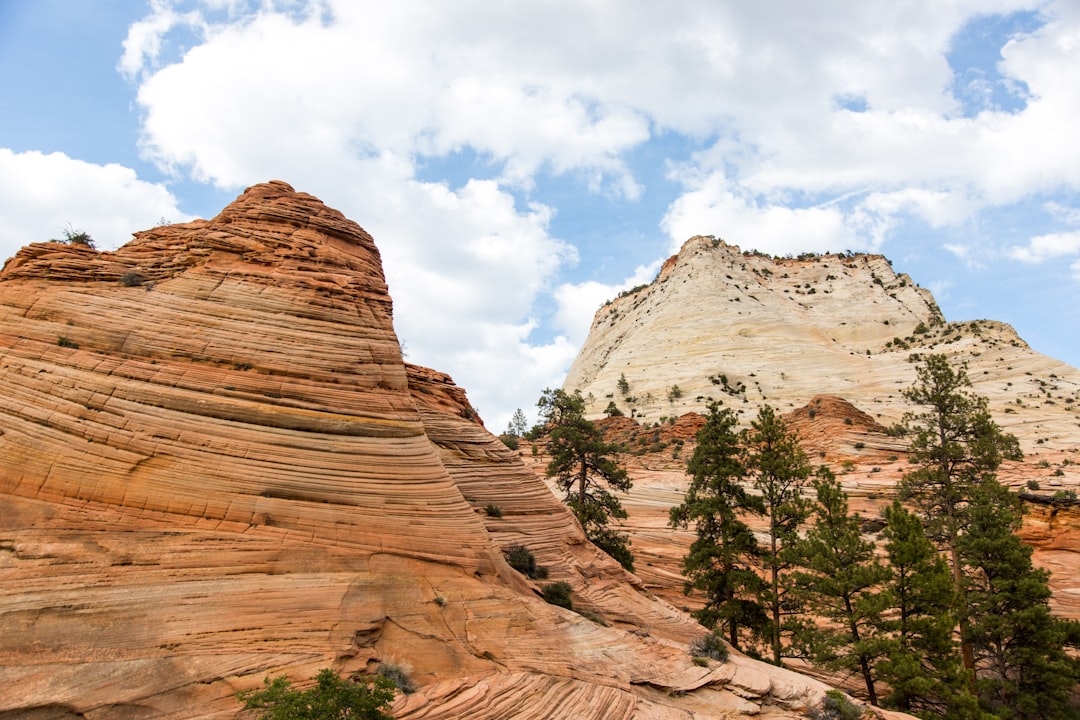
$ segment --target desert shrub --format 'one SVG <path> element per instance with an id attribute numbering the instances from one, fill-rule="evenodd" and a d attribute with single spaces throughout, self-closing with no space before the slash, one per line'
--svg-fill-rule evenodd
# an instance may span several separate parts
<path id="1" fill-rule="evenodd" d="M 94 241 L 90 235 L 84 231 L 75 229 L 68 225 L 62 232 L 64 238 L 60 239 L 54 239 L 53 242 L 58 242 L 66 244 L 80 245 L 93 249 L 96 247 Z"/>
<path id="2" fill-rule="evenodd" d="M 562 581 L 549 584 L 543 587 L 542 591 L 544 600 L 550 604 L 556 605 L 570 610 L 574 610 L 571 596 L 572 589 L 568 582 Z"/>
<path id="3" fill-rule="evenodd" d="M 827 691 L 820 707 L 809 710 L 806 716 L 814 720 L 857 720 L 862 717 L 863 713 L 862 709 L 853 704 L 845 694 L 838 690 L 833 689 Z"/>
<path id="4" fill-rule="evenodd" d="M 381 663 L 377 671 L 378 675 L 393 682 L 397 689 L 406 694 L 410 694 L 416 691 L 416 686 L 408 675 L 408 670 L 405 666 L 395 663 Z"/>
<path id="5" fill-rule="evenodd" d="M 1026 484 L 1028 489 L 1032 491 L 1038 491 L 1040 488 L 1040 483 L 1034 479 L 1029 479 Z"/>
<path id="6" fill-rule="evenodd" d="M 609 417 L 613 417 L 624 416 L 624 414 L 618 407 L 612 399 L 607 406 L 604 412 L 605 416 Z"/>
<path id="7" fill-rule="evenodd" d="M 504 556 L 510 566 L 527 577 L 534 579 L 542 579 L 547 577 L 548 573 L 547 569 L 536 564 L 535 558 L 532 552 L 521 544 L 511 546 L 504 552 Z"/>
<path id="8" fill-rule="evenodd" d="M 247 710 L 255 710 L 258 720 L 335 720 L 346 717 L 362 720 L 390 720 L 390 716 L 384 712 L 395 697 L 395 682 L 385 677 L 374 677 L 370 682 L 341 679 L 334 670 L 324 669 L 317 674 L 317 685 L 303 691 L 293 689 L 287 677 L 265 678 L 263 689 L 238 692 L 237 697 Z"/>
<path id="9" fill-rule="evenodd" d="M 140 286 L 144 283 L 144 279 L 138 272 L 132 271 L 128 271 L 121 276 L 119 280 L 120 285 L 124 287 L 135 287 Z"/>
<path id="10" fill-rule="evenodd" d="M 59 336 L 57 342 L 58 346 L 67 348 L 78 349 L 80 344 L 70 339 L 65 336 Z"/>
<path id="11" fill-rule="evenodd" d="M 503 512 L 500 507 L 490 502 L 485 508 L 485 512 L 488 517 L 500 518 L 503 516 Z"/>
<path id="12" fill-rule="evenodd" d="M 714 633 L 708 633 L 692 640 L 689 646 L 689 653 L 696 658 L 701 657 L 708 658 L 722 662 L 726 661 L 729 656 L 729 651 L 727 646 L 721 638 Z"/>
<path id="13" fill-rule="evenodd" d="M 499 437 L 500 439 L 505 446 L 511 450 L 518 450 L 519 446 L 518 437 L 514 435 L 504 434 Z"/>
<path id="14" fill-rule="evenodd" d="M 860 441 L 855 443 L 854 446 L 855 449 L 860 450 L 865 448 L 865 443 Z"/>
<path id="15" fill-rule="evenodd" d="M 693 657 L 692 661 L 694 665 L 702 667 L 708 667 L 709 663 L 707 658 L 703 657 Z"/>

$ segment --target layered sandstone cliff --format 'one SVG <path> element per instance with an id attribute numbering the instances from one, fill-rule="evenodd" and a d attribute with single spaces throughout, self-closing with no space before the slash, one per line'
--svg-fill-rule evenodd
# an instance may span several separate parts
<path id="1" fill-rule="evenodd" d="M 420 689 L 393 706 L 398 718 L 643 718 L 798 717 L 825 687 L 804 677 L 742 658 L 699 668 L 688 655 L 687 642 L 702 630 L 585 541 L 573 518 L 521 461 L 478 424 L 464 394 L 445 375 L 402 362 L 377 248 L 363 229 L 312 197 L 277 182 L 252 187 L 214 219 L 147 230 L 115 253 L 45 242 L 22 249 L 0 275 L 0 718 L 153 718 L 236 717 L 235 693 L 282 672 L 301 682 L 323 667 L 362 673 L 390 661 L 407 666 Z M 543 603 L 537 585 L 509 568 L 501 552 L 519 542 L 531 548 L 554 579 L 572 583 L 575 604 L 594 619 Z M 483 511 L 498 505 L 501 518 Z"/>
<path id="2" fill-rule="evenodd" d="M 618 298 L 597 311 L 588 338 L 568 374 L 563 387 L 581 390 L 595 418 L 613 401 L 625 413 L 649 422 L 690 412 L 703 412 L 709 399 L 722 401 L 749 420 L 764 401 L 785 412 L 804 406 L 818 395 L 840 396 L 887 426 L 897 421 L 908 408 L 900 393 L 915 381 L 915 360 L 924 353 L 944 353 L 967 365 L 977 393 L 988 397 L 998 423 L 1019 437 L 1026 451 L 1074 449 L 1080 439 L 1080 370 L 1036 352 L 1007 325 L 992 321 L 946 323 L 930 293 L 904 274 L 896 274 L 886 258 L 876 255 L 830 255 L 785 259 L 744 252 L 717 239 L 701 236 L 689 239 L 649 285 Z M 626 377 L 627 392 L 619 390 L 619 377 Z"/>

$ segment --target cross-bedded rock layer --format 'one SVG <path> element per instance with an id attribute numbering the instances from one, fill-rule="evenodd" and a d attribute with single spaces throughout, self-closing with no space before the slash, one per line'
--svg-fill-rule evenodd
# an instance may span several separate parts
<path id="1" fill-rule="evenodd" d="M 29 245 L 6 264 L 0 280 L 0 718 L 175 718 L 236 716 L 235 693 L 282 672 L 301 682 L 328 665 L 342 672 L 371 671 L 390 660 L 407 666 L 421 690 L 395 703 L 398 718 L 718 718 L 744 713 L 793 718 L 824 690 L 818 682 L 742 658 L 702 668 L 692 663 L 685 647 L 702 630 L 585 541 L 574 519 L 520 460 L 479 424 L 463 393 L 447 376 L 402 362 L 377 248 L 361 227 L 309 196 L 277 182 L 252 187 L 214 219 L 150 229 L 114 253 L 52 243 Z M 576 607 L 595 614 L 593 620 L 542 602 L 536 585 L 508 567 L 501 552 L 512 544 L 526 544 L 555 579 L 572 583 Z"/>

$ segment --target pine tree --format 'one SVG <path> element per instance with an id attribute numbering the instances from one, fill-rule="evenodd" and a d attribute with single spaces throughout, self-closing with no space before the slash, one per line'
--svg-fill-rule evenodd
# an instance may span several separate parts
<path id="1" fill-rule="evenodd" d="M 1033 567 L 1030 548 L 1014 534 L 1022 519 L 1016 495 L 991 479 L 976 488 L 970 499 L 970 523 L 958 542 L 959 555 L 966 569 L 965 587 L 969 609 L 966 638 L 974 652 L 977 696 L 985 709 L 1007 720 L 1062 720 L 1080 717 L 1080 707 L 1069 703 L 1080 677 L 1080 659 L 1064 650 L 1067 646 L 1080 647 L 1080 623 L 1053 618 L 1049 609 L 1048 572 Z"/>
<path id="2" fill-rule="evenodd" d="M 910 460 L 917 468 L 904 476 L 900 485 L 901 499 L 911 499 L 924 515 L 928 534 L 946 553 L 953 578 L 954 588 L 960 597 L 958 622 L 961 630 L 961 650 L 965 668 L 971 670 L 974 666 L 973 652 L 967 639 L 963 575 L 957 544 L 969 521 L 969 499 L 982 481 L 994 476 L 1003 459 L 1022 459 L 1016 438 L 1001 431 L 990 416 L 986 400 L 970 391 L 971 383 L 963 366 L 954 371 L 945 355 L 929 355 L 917 369 L 917 382 L 903 394 L 910 402 L 926 407 L 924 411 L 906 414 L 902 428 L 910 438 Z"/>
<path id="3" fill-rule="evenodd" d="M 633 572 L 633 556 L 629 548 L 629 536 L 610 527 L 610 518 L 625 519 L 627 514 L 612 490 L 626 492 L 633 485 L 626 471 L 617 463 L 618 445 L 605 442 L 601 430 L 584 417 L 584 400 L 578 391 L 571 395 L 560 389 L 545 389 L 538 403 L 541 416 L 545 418 L 550 428 L 548 448 L 551 458 L 546 470 L 548 476 L 553 477 L 565 494 L 565 501 L 579 521 L 588 539 L 628 570 Z"/>
<path id="4" fill-rule="evenodd" d="M 528 429 L 527 420 L 521 408 L 517 408 L 514 412 L 508 426 L 506 434 L 523 438 Z"/>
<path id="5" fill-rule="evenodd" d="M 761 550 L 760 561 L 765 573 L 766 587 L 763 596 L 769 615 L 769 622 L 765 629 L 766 640 L 775 664 L 781 664 L 784 652 L 782 638 L 787 618 L 798 613 L 798 604 L 789 589 L 786 575 L 794 562 L 799 527 L 809 518 L 811 504 L 802 494 L 803 487 L 807 484 L 812 468 L 794 433 L 790 432 L 771 406 L 765 403 L 760 409 L 757 417 L 744 437 L 747 453 L 746 466 L 753 486 L 760 492 L 764 516 L 768 524 L 768 545 Z"/>
<path id="6" fill-rule="evenodd" d="M 890 613 L 885 615 L 880 629 L 889 636 L 886 655 L 877 665 L 878 676 L 890 686 L 892 692 L 883 700 L 886 706 L 927 718 L 948 718 L 952 720 L 978 717 L 975 698 L 967 692 L 967 677 L 960 664 L 958 650 L 954 637 L 956 597 L 950 572 L 947 564 L 926 536 L 921 519 L 896 501 L 883 512 L 888 527 L 884 531 L 886 553 L 892 576 L 887 588 Z"/>
<path id="7" fill-rule="evenodd" d="M 849 515 L 847 497 L 832 472 L 822 466 L 813 482 L 817 494 L 814 523 L 801 546 L 803 568 L 791 574 L 810 614 L 819 620 L 803 622 L 795 638 L 812 662 L 827 669 L 858 672 L 862 676 L 870 704 L 878 705 L 874 665 L 885 648 L 878 631 L 886 599 L 877 588 L 889 579 L 890 571 L 876 559 L 874 544 L 861 538 L 859 515 Z"/>
<path id="8" fill-rule="evenodd" d="M 734 413 L 710 402 L 705 424 L 696 436 L 697 445 L 687 467 L 691 480 L 684 502 L 670 510 L 670 525 L 675 528 L 694 524 L 697 536 L 683 562 L 687 593 L 697 589 L 706 595 L 706 606 L 693 615 L 708 628 L 726 628 L 730 644 L 738 649 L 741 628 L 759 629 L 766 619 L 758 598 L 762 588 L 761 577 L 750 567 L 759 550 L 754 534 L 739 515 L 745 512 L 760 512 L 760 499 L 750 495 L 741 483 L 745 473 Z"/>

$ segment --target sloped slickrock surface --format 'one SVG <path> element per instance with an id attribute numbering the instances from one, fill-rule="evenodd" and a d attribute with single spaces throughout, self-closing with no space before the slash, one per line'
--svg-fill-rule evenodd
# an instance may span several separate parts
<path id="1" fill-rule="evenodd" d="M 374 242 L 360 227 L 312 197 L 277 181 L 252 187 L 214 219 L 148 230 L 114 253 L 48 243 L 26 246 L 0 275 L 0 718 L 237 718 L 236 693 L 282 672 L 301 683 L 326 666 L 345 672 L 371 672 L 387 661 L 406 666 L 420 690 L 395 702 L 398 718 L 664 718 L 797 717 L 822 695 L 822 683 L 737 656 L 726 664 L 693 665 L 685 644 L 702 630 L 585 541 L 573 518 L 525 464 L 481 427 L 463 392 L 441 373 L 404 364 L 393 329 L 391 304 Z M 572 583 L 574 602 L 595 619 L 543 603 L 537 585 L 509 568 L 501 553 L 512 544 L 526 544 L 555 579 Z"/>
<path id="2" fill-rule="evenodd" d="M 596 312 L 588 337 L 569 372 L 563 387 L 582 391 L 592 417 L 599 417 L 611 401 L 625 414 L 650 423 L 691 412 L 704 412 L 710 399 L 726 403 L 748 423 L 765 401 L 785 412 L 805 406 L 818 395 L 838 396 L 888 427 L 910 409 L 900 393 L 915 381 L 915 362 L 921 354 L 944 353 L 958 363 L 966 363 L 976 392 L 987 397 L 999 425 L 1019 438 L 1025 450 L 1075 450 L 1080 438 L 1080 370 L 1032 350 L 1008 325 L 990 320 L 946 323 L 930 292 L 917 286 L 912 277 L 896 273 L 887 259 L 879 255 L 827 255 L 782 259 L 743 251 L 716 238 L 699 236 L 689 239 L 652 282 L 610 302 Z M 619 391 L 619 377 L 625 377 L 628 392 Z"/>
<path id="3" fill-rule="evenodd" d="M 666 528 L 667 509 L 681 501 L 686 489 L 685 462 L 692 452 L 691 421 L 714 400 L 734 410 L 745 428 L 765 402 L 783 412 L 800 436 L 812 462 L 830 465 L 852 497 L 853 509 L 872 519 L 895 496 L 896 484 L 908 469 L 906 443 L 885 430 L 914 409 L 902 395 L 916 381 L 917 360 L 928 352 L 946 354 L 956 365 L 965 364 L 975 393 L 987 398 L 996 423 L 1019 439 L 1026 460 L 1003 465 L 999 477 L 1013 488 L 1055 502 L 1028 502 L 1022 535 L 1035 547 L 1035 562 L 1052 571 L 1053 607 L 1063 615 L 1080 619 L 1080 509 L 1066 498 L 1080 489 L 1080 370 L 1031 349 L 1008 325 L 990 320 L 946 323 L 931 294 L 878 255 L 848 254 L 776 258 L 742 250 L 710 236 L 690 238 L 651 283 L 626 293 L 597 310 L 589 335 L 563 386 L 583 393 L 591 417 L 600 417 L 612 401 L 625 414 L 612 436 L 629 444 L 633 488 L 625 504 L 631 516 L 626 527 L 642 560 L 636 572 L 649 590 L 680 606 L 694 603 L 681 596 L 680 560 L 691 540 L 690 534 Z"/>

